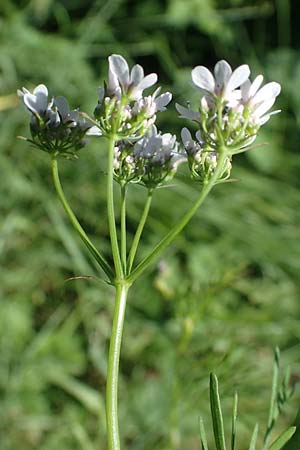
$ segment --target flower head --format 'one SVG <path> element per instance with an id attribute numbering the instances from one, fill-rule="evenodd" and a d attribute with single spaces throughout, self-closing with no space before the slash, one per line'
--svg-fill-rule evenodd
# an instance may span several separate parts
<path id="1" fill-rule="evenodd" d="M 178 144 L 175 136 L 169 133 L 161 134 L 153 125 L 146 135 L 135 143 L 127 141 L 120 141 L 115 148 L 114 169 L 114 174 L 115 180 L 122 184 L 130 182 L 137 182 L 145 186 L 150 189 L 152 189 L 171 179 L 175 174 L 179 164 L 186 160 L 185 156 L 178 151 Z"/>
<path id="2" fill-rule="evenodd" d="M 195 153 L 203 162 L 203 152 L 215 152 L 219 153 L 225 149 L 229 156 L 246 150 L 255 141 L 260 127 L 269 120 L 270 116 L 280 111 L 269 112 L 280 92 L 280 85 L 275 82 L 271 82 L 262 87 L 263 75 L 258 75 L 252 83 L 249 79 L 250 70 L 248 65 L 242 65 L 232 71 L 230 65 L 222 59 L 215 66 L 213 75 L 205 66 L 197 66 L 192 71 L 192 78 L 194 86 L 202 92 L 198 112 L 177 104 L 176 107 L 181 117 L 192 120 L 197 123 L 201 137 L 201 153 L 199 153 L 199 141 L 189 147 L 185 144 L 186 150 L 189 156 L 189 163 L 194 177 L 198 170 L 195 165 L 196 161 L 191 152 Z M 186 128 L 182 135 L 184 143 L 191 141 Z"/>
<path id="3" fill-rule="evenodd" d="M 136 140 L 144 136 L 155 122 L 157 112 L 164 111 L 166 107 L 172 98 L 171 93 L 167 92 L 160 95 L 160 88 L 156 89 L 152 95 L 144 96 L 144 90 L 154 85 L 157 81 L 157 75 L 154 73 L 144 76 L 144 70 L 140 65 L 136 65 L 130 70 L 126 61 L 121 55 L 111 55 L 108 59 L 109 63 L 108 78 L 108 84 L 103 87 L 99 88 L 99 98 L 97 106 L 94 113 L 98 130 L 93 127 L 89 134 L 110 135 L 112 132 L 118 135 L 121 139 L 132 140 Z"/>
<path id="4" fill-rule="evenodd" d="M 25 88 L 18 90 L 18 95 L 26 108 L 31 115 L 30 127 L 32 139 L 26 139 L 36 147 L 53 155 L 58 155 L 70 158 L 75 157 L 78 150 L 85 146 L 86 142 L 84 138 L 87 131 L 92 125 L 92 123 L 80 117 L 78 110 L 70 110 L 69 104 L 65 98 L 61 96 L 53 98 L 48 102 L 48 90 L 46 86 L 42 84 L 36 87 L 32 93 Z"/>
<path id="5" fill-rule="evenodd" d="M 205 66 L 197 66 L 192 71 L 192 80 L 194 84 L 201 92 L 214 98 L 221 98 L 225 100 L 229 103 L 234 103 L 238 100 L 239 92 L 235 90 L 240 87 L 248 78 L 250 74 L 250 70 L 248 65 L 241 65 L 233 71 L 230 66 L 225 60 L 221 60 L 214 66 L 214 76 Z"/>
<path id="6" fill-rule="evenodd" d="M 181 132 L 181 137 L 187 156 L 192 178 L 203 183 L 208 181 L 214 173 L 217 167 L 219 155 L 217 151 L 206 145 L 201 136 L 200 130 L 196 132 L 196 140 L 193 139 L 191 133 L 187 128 L 183 128 Z M 227 180 L 230 176 L 231 168 L 231 158 L 229 155 L 225 160 L 217 181 L 218 182 Z"/>
<path id="7" fill-rule="evenodd" d="M 250 113 L 250 119 L 253 123 L 261 126 L 268 121 L 271 116 L 280 112 L 280 110 L 277 110 L 270 113 L 267 113 L 274 104 L 277 96 L 280 94 L 281 88 L 280 84 L 276 82 L 270 82 L 261 88 L 260 87 L 263 81 L 263 75 L 258 75 L 252 83 L 249 79 L 244 82 L 241 86 L 241 102 L 244 107 L 249 109 Z"/>

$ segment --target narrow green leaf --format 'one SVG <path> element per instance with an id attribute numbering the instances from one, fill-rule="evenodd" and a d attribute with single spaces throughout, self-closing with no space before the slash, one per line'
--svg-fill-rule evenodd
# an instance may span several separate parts
<path id="1" fill-rule="evenodd" d="M 279 373 L 280 355 L 280 351 L 277 346 L 275 349 L 274 359 L 273 374 L 271 394 L 268 422 L 266 432 L 265 431 L 263 450 L 267 450 L 271 432 L 274 426 L 276 419 L 278 415 L 277 398 L 278 391 Z"/>
<path id="2" fill-rule="evenodd" d="M 204 424 L 203 419 L 204 418 L 200 417 L 199 422 L 200 434 L 200 438 L 201 442 L 202 450 L 208 450 L 208 446 L 206 437 L 205 428 Z"/>
<path id="3" fill-rule="evenodd" d="M 280 450 L 290 439 L 294 434 L 296 430 L 296 427 L 291 427 L 285 431 L 273 442 L 269 448 L 269 450 Z"/>
<path id="4" fill-rule="evenodd" d="M 235 450 L 236 438 L 237 417 L 238 398 L 238 396 L 237 392 L 235 392 L 233 404 L 232 416 L 232 420 L 231 439 L 231 450 Z"/>
<path id="5" fill-rule="evenodd" d="M 284 450 L 299 450 L 300 448 L 300 432 L 299 434 L 300 426 L 300 410 L 299 410 L 295 419 L 293 423 L 297 430 L 298 430 L 286 444 L 285 443 Z"/>
<path id="6" fill-rule="evenodd" d="M 210 378 L 210 402 L 212 418 L 216 449 L 219 450 L 226 450 L 224 430 L 222 413 L 219 395 L 218 386 L 218 380 L 215 374 L 211 373 Z"/>
<path id="7" fill-rule="evenodd" d="M 257 439 L 258 435 L 258 432 L 259 426 L 257 422 L 256 424 L 253 431 L 250 442 L 249 449 L 250 450 L 255 450 L 256 448 Z"/>

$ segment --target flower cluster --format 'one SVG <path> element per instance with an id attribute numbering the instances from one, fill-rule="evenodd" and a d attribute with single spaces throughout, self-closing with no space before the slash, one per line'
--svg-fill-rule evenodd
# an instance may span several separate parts
<path id="1" fill-rule="evenodd" d="M 176 136 L 169 133 L 161 134 L 153 125 L 146 135 L 135 143 L 121 140 L 115 148 L 114 169 L 114 178 L 121 184 L 132 182 L 140 183 L 149 189 L 152 189 L 173 178 L 180 163 L 184 162 L 186 159 L 184 155 L 178 151 L 178 144 L 176 140 Z"/>
<path id="2" fill-rule="evenodd" d="M 199 131 L 196 132 L 196 141 L 192 139 L 192 136 L 190 132 L 187 128 L 183 128 L 181 132 L 181 137 L 187 156 L 192 178 L 203 183 L 207 183 L 216 170 L 218 161 L 218 154 L 216 150 L 206 147 L 201 138 L 201 135 Z M 227 180 L 230 176 L 231 170 L 231 156 L 226 156 L 219 175 L 218 182 Z"/>
<path id="3" fill-rule="evenodd" d="M 61 96 L 53 98 L 48 102 L 48 90 L 45 85 L 41 84 L 34 89 L 32 93 L 25 88 L 18 90 L 19 97 L 31 115 L 30 127 L 32 139 L 26 139 L 36 147 L 55 156 L 62 156 L 68 158 L 72 158 L 76 157 L 76 152 L 85 146 L 86 142 L 84 138 L 88 130 L 93 124 L 89 121 L 81 118 L 78 110 L 70 110 L 69 104 L 65 98 Z"/>
<path id="4" fill-rule="evenodd" d="M 197 140 L 193 140 L 190 133 L 187 129 L 183 129 L 182 134 L 183 143 L 187 153 L 189 164 L 193 178 L 203 181 L 211 177 L 215 170 L 221 153 L 226 150 L 226 158 L 223 158 L 223 164 L 218 175 L 219 180 L 227 179 L 230 175 L 230 160 L 233 155 L 246 150 L 255 141 L 259 128 L 268 121 L 271 116 L 279 111 L 269 112 L 281 90 L 280 85 L 275 82 L 271 82 L 262 87 L 263 75 L 258 75 L 252 83 L 249 79 L 250 71 L 248 65 L 241 65 L 233 71 L 227 61 L 221 60 L 215 66 L 213 75 L 205 66 L 197 66 L 192 71 L 192 80 L 194 85 L 201 93 L 199 111 L 193 111 L 180 105 L 175 105 L 181 117 L 189 119 L 197 123 L 199 130 L 196 136 Z"/>
<path id="5" fill-rule="evenodd" d="M 120 139 L 137 139 L 145 135 L 145 134 L 155 122 L 157 112 L 166 110 L 164 109 L 172 99 L 172 94 L 167 92 L 161 95 L 158 87 L 152 95 L 143 96 L 144 90 L 154 85 L 157 81 L 157 76 L 154 72 L 144 77 L 144 69 L 139 65 L 134 65 L 130 72 L 126 59 L 119 55 L 111 55 L 108 59 L 109 63 L 108 80 L 108 84 L 103 87 L 99 88 L 99 99 L 94 114 L 96 120 L 95 125 L 89 134 L 110 135 L 112 132 L 118 135 Z"/>

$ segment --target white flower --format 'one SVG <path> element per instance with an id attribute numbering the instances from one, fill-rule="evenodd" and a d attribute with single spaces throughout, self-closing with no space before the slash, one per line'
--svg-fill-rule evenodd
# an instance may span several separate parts
<path id="1" fill-rule="evenodd" d="M 30 91 L 23 87 L 22 90 L 17 91 L 19 97 L 26 107 L 31 113 L 39 116 L 44 115 L 48 108 L 48 90 L 46 86 L 40 83 L 33 91 L 31 94 Z"/>
<path id="2" fill-rule="evenodd" d="M 192 80 L 194 84 L 203 93 L 215 97 L 220 97 L 230 103 L 235 104 L 240 97 L 240 92 L 235 90 L 238 88 L 247 80 L 250 74 L 250 70 L 248 65 L 241 65 L 233 71 L 230 66 L 225 60 L 221 60 L 214 66 L 214 76 L 205 66 L 197 66 L 192 71 Z"/>
<path id="3" fill-rule="evenodd" d="M 275 101 L 281 90 L 280 84 L 276 82 L 270 82 L 261 88 L 260 87 L 263 81 L 263 75 L 258 75 L 251 84 L 249 79 L 245 81 L 241 87 L 241 101 L 244 106 L 248 106 L 251 112 L 251 118 L 252 122 L 261 126 L 269 120 L 270 116 L 276 114 L 280 112 L 280 110 L 277 110 L 270 113 L 266 114 L 273 105 Z"/>
<path id="4" fill-rule="evenodd" d="M 182 118 L 189 119 L 198 122 L 200 122 L 200 113 L 198 112 L 192 111 L 192 110 L 181 105 L 176 103 L 175 107 L 180 115 L 179 117 Z"/>
<path id="5" fill-rule="evenodd" d="M 109 94 L 113 94 L 118 98 L 120 98 L 122 93 L 127 93 L 130 97 L 130 99 L 135 100 L 141 98 L 144 90 L 154 85 L 158 80 L 157 74 L 154 73 L 144 76 L 144 69 L 139 65 L 134 65 L 130 73 L 129 67 L 125 59 L 120 55 L 113 54 L 108 58 L 109 62 L 108 89 Z"/>
<path id="6" fill-rule="evenodd" d="M 201 153 L 203 143 L 202 140 L 200 131 L 196 131 L 196 138 L 198 142 L 194 141 L 190 132 L 185 126 L 181 131 L 181 136 L 183 144 L 187 154 L 191 156 L 195 157 L 196 155 Z"/>

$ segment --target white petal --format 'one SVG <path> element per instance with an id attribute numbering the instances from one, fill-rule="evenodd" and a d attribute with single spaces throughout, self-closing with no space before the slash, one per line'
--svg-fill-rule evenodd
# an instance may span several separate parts
<path id="1" fill-rule="evenodd" d="M 266 123 L 270 118 L 273 115 L 277 114 L 281 112 L 281 110 L 275 110 L 277 111 L 273 111 L 270 113 L 261 117 L 259 121 L 260 125 L 262 125 Z"/>
<path id="2" fill-rule="evenodd" d="M 253 98 L 253 104 L 257 104 L 258 103 L 263 102 L 269 99 L 274 98 L 280 94 L 281 88 L 280 84 L 276 82 L 272 82 L 268 83 L 259 90 Z"/>
<path id="3" fill-rule="evenodd" d="M 200 116 L 198 112 L 195 112 L 176 103 L 176 105 L 175 106 L 180 115 L 180 117 L 190 119 L 195 121 L 199 121 L 200 117 Z"/>
<path id="4" fill-rule="evenodd" d="M 216 83 L 217 88 L 222 89 L 227 83 L 232 73 L 232 70 L 230 66 L 225 60 L 221 60 L 215 65 L 214 72 Z"/>
<path id="5" fill-rule="evenodd" d="M 48 97 L 48 91 L 47 87 L 43 84 L 38 85 L 33 91 L 33 94 L 36 95 L 43 95 L 44 97 Z"/>
<path id="6" fill-rule="evenodd" d="M 153 85 L 157 82 L 158 77 L 156 73 L 153 73 L 146 76 L 146 77 L 141 80 L 141 82 L 136 87 L 142 91 L 147 88 L 152 86 Z"/>
<path id="7" fill-rule="evenodd" d="M 125 59 L 120 55 L 119 55 L 113 54 L 115 55 L 112 55 L 108 58 L 109 62 L 109 67 L 113 74 L 116 76 L 120 83 L 122 87 L 126 89 L 129 85 L 130 81 L 129 80 L 129 68 L 127 63 Z"/>
<path id="8" fill-rule="evenodd" d="M 252 84 L 249 92 L 249 96 L 250 98 L 254 96 L 257 92 L 261 85 L 263 81 L 263 75 L 258 75 L 254 80 Z"/>
<path id="9" fill-rule="evenodd" d="M 36 96 L 30 93 L 28 93 L 24 95 L 23 100 L 25 105 L 31 112 L 39 114 L 46 111 L 47 107 L 47 100 L 44 96 L 39 94 L 40 95 Z"/>
<path id="10" fill-rule="evenodd" d="M 158 97 L 155 100 L 156 107 L 156 111 L 161 111 L 165 110 L 165 106 L 167 106 L 171 100 L 172 98 L 172 94 L 168 92 L 163 94 L 162 94 Z"/>
<path id="11" fill-rule="evenodd" d="M 88 135 L 95 136 L 101 136 L 102 134 L 101 130 L 96 126 L 92 126 L 91 129 L 90 127 L 86 134 Z"/>
<path id="12" fill-rule="evenodd" d="M 234 70 L 229 79 L 227 85 L 226 90 L 228 91 L 232 91 L 237 88 L 241 86 L 249 77 L 250 73 L 250 70 L 248 65 L 241 65 Z"/>
<path id="13" fill-rule="evenodd" d="M 192 137 L 190 132 L 185 126 L 181 131 L 181 138 L 184 145 L 185 146 L 192 141 Z"/>
<path id="14" fill-rule="evenodd" d="M 276 98 L 274 97 L 261 103 L 259 107 L 255 109 L 254 115 L 258 117 L 260 117 L 266 113 L 273 105 L 275 102 Z"/>
<path id="15" fill-rule="evenodd" d="M 132 84 L 135 86 L 137 86 L 143 78 L 144 76 L 144 71 L 142 67 L 142 66 L 138 65 L 134 65 L 131 71 L 130 80 L 130 84 Z"/>
<path id="16" fill-rule="evenodd" d="M 206 67 L 202 66 L 196 66 L 192 71 L 192 80 L 196 87 L 197 87 L 203 90 L 213 93 L 215 88 L 215 82 L 214 78 L 212 74 Z"/>

